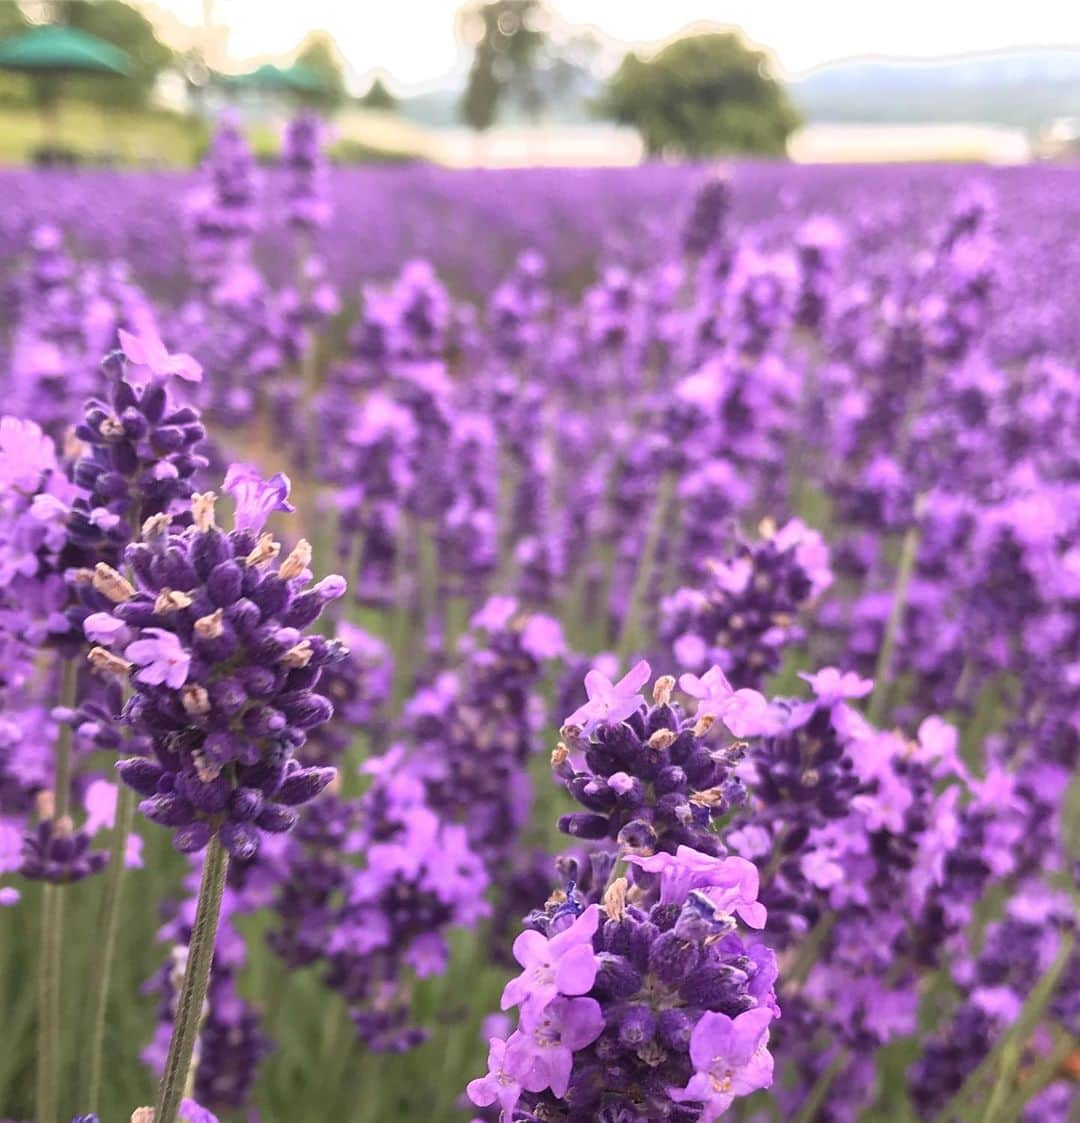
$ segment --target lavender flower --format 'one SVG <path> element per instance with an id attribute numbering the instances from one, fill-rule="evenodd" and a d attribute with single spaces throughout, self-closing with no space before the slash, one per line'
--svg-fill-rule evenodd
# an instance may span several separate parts
<path id="1" fill-rule="evenodd" d="M 733 678 L 757 686 L 778 668 L 782 647 L 799 639 L 798 613 L 830 586 L 829 552 L 820 535 L 795 519 L 778 530 L 765 526 L 766 536 L 760 543 L 742 543 L 733 556 L 709 565 L 703 588 L 684 587 L 666 600 L 662 608 L 662 631 L 682 665 L 698 670 L 714 662 Z"/>
<path id="2" fill-rule="evenodd" d="M 283 487 L 273 481 L 263 487 L 250 472 L 239 469 L 229 475 L 238 494 L 239 528 L 227 534 L 215 527 L 213 495 L 195 496 L 191 526 L 170 534 L 157 522 L 125 553 L 138 585 L 123 582 L 114 590 L 112 612 L 134 639 L 122 644 L 123 655 L 98 646 L 90 661 L 104 670 L 131 674 L 134 695 L 125 708 L 125 721 L 152 741 L 153 758 L 136 757 L 120 762 L 121 779 L 145 798 L 139 807 L 147 817 L 173 829 L 175 846 L 186 852 L 201 850 L 215 833 L 233 856 L 250 859 L 259 846 L 260 832 L 288 831 L 296 821 L 294 807 L 310 801 L 332 780 L 333 769 L 303 768 L 293 757 L 311 729 L 331 717 L 332 704 L 315 690 L 322 668 L 344 655 L 339 643 L 302 632 L 344 589 L 344 581 L 332 576 L 310 587 L 309 549 L 303 541 L 278 564 L 279 545 L 269 534 L 258 534 L 270 509 L 285 504 Z"/>
<path id="3" fill-rule="evenodd" d="M 653 694 L 655 705 L 647 708 L 639 691 L 651 676 L 651 667 L 642 661 L 615 687 L 598 672 L 591 672 L 592 700 L 573 714 L 563 728 L 564 742 L 557 748 L 552 760 L 555 775 L 586 810 L 561 817 L 559 829 L 578 838 L 618 840 L 624 848 L 646 855 L 661 851 L 674 854 L 680 845 L 715 855 L 722 847 L 709 825 L 745 798 L 745 790 L 733 772 L 746 748 L 735 742 L 717 741 L 717 714 L 742 729 L 736 710 L 742 706 L 765 711 L 764 699 L 750 691 L 740 691 L 734 705 L 706 706 L 699 719 L 689 720 L 672 700 L 673 679 L 658 679 Z M 583 718 L 591 731 L 586 739 L 577 722 Z"/>
<path id="4" fill-rule="evenodd" d="M 771 992 L 777 969 L 771 952 L 759 945 L 745 946 L 725 903 L 724 890 L 689 888 L 698 878 L 670 878 L 667 896 L 649 909 L 640 890 L 620 878 L 611 884 L 601 905 L 592 904 L 576 915 L 572 903 L 553 900 L 544 919 L 545 936 L 533 930 L 520 937 L 514 951 L 527 970 L 504 991 L 503 1006 L 520 1006 L 518 1026 L 504 1042 L 492 1039 L 488 1075 L 469 1084 L 469 1097 L 480 1106 L 499 1103 L 502 1120 L 510 1121 L 518 1110 L 530 1117 L 552 1117 L 575 1121 L 598 1118 L 714 1119 L 737 1097 L 772 1083 L 772 1059 L 767 1050 L 768 1026 L 777 1013 Z M 682 848 L 673 863 L 708 863 L 709 856 Z"/>

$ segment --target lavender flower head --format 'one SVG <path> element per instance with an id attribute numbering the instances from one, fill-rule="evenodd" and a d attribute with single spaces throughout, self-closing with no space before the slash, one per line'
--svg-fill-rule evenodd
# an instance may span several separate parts
<path id="1" fill-rule="evenodd" d="M 313 113 L 302 113 L 289 122 L 285 130 L 282 146 L 282 160 L 288 175 L 286 190 L 286 204 L 290 223 L 301 229 L 321 228 L 327 224 L 331 213 L 327 197 L 327 163 L 324 151 L 326 127 L 322 120 Z"/>
<path id="2" fill-rule="evenodd" d="M 649 664 L 642 661 L 615 684 L 595 669 L 585 677 L 589 699 L 564 722 L 563 737 L 551 760 L 556 775 L 585 810 L 561 817 L 558 827 L 575 838 L 616 840 L 625 851 L 646 855 L 662 852 L 674 854 L 680 845 L 713 855 L 723 850 L 710 825 L 745 798 L 745 790 L 733 771 L 745 754 L 745 744 L 718 736 L 724 727 L 737 736 L 754 731 L 755 716 L 766 711 L 765 699 L 754 690 L 734 690 L 717 666 L 700 678 L 683 675 L 682 688 L 700 701 L 697 717 L 690 719 L 672 698 L 676 680 L 670 677 L 658 679 L 653 690 L 654 705 L 646 706 L 641 690 L 652 676 Z"/>
<path id="3" fill-rule="evenodd" d="M 499 1105 L 504 1123 L 517 1118 L 567 1121 L 664 1119 L 680 1123 L 708 1123 L 722 1115 L 736 1098 L 772 1084 L 773 1062 L 768 1050 L 769 1023 L 778 1015 L 773 988 L 777 973 L 774 954 L 761 944 L 745 944 L 735 916 L 741 905 L 753 912 L 761 907 L 738 888 L 744 860 L 714 858 L 682 846 L 676 856 L 663 855 L 667 875 L 662 898 L 650 906 L 643 891 L 620 877 L 609 884 L 601 904 L 575 905 L 572 897 L 553 897 L 544 931 L 530 930 L 518 937 L 513 950 L 523 972 L 507 984 L 502 997 L 502 1009 L 519 1008 L 518 1026 L 505 1040 L 491 1039 L 488 1075 L 469 1083 L 468 1097 L 479 1106 Z"/>
<path id="4" fill-rule="evenodd" d="M 829 587 L 833 579 L 829 564 L 829 551 L 820 534 L 795 518 L 777 530 L 769 521 L 762 524 L 763 538 L 757 542 L 741 542 L 731 556 L 709 563 L 702 587 L 682 587 L 662 603 L 662 634 L 671 644 L 679 665 L 695 670 L 716 664 L 738 681 L 756 687 L 779 667 L 781 650 L 801 635 L 796 615 Z"/>
<path id="5" fill-rule="evenodd" d="M 304 631 L 345 588 L 343 578 L 331 576 L 311 586 L 310 547 L 303 540 L 279 563 L 280 545 L 262 528 L 271 511 L 289 509 L 285 476 L 263 481 L 249 468 L 233 465 L 226 480 L 236 499 L 235 529 L 228 533 L 215 526 L 213 493 L 193 496 L 191 525 L 170 533 L 167 518 L 149 519 L 141 539 L 124 553 L 133 581 L 103 565 L 97 576 L 103 609 L 86 620 L 87 637 L 98 643 L 89 656 L 96 669 L 129 676 L 134 693 L 123 711 L 127 723 L 150 739 L 154 757 L 135 757 L 119 762 L 121 779 L 145 798 L 139 807 L 148 818 L 174 830 L 174 845 L 183 852 L 200 851 L 215 834 L 234 858 L 251 859 L 260 845 L 260 832 L 287 832 L 297 821 L 293 808 L 314 798 L 335 776 L 332 768 L 302 768 L 293 756 L 311 730 L 331 717 L 332 704 L 317 691 L 322 669 L 344 657 L 344 645 Z"/>

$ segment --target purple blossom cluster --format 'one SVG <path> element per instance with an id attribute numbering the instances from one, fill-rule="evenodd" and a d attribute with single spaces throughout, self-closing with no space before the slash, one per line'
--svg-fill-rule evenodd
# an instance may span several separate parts
<path id="1" fill-rule="evenodd" d="M 773 954 L 761 944 L 745 944 L 732 913 L 756 913 L 754 867 L 738 858 L 713 858 L 682 846 L 676 854 L 641 860 L 642 866 L 661 877 L 659 899 L 649 907 L 648 897 L 630 889 L 626 878 L 611 882 L 602 904 L 584 906 L 570 895 L 550 904 L 543 931 L 529 929 L 516 939 L 513 952 L 523 972 L 507 984 L 502 997 L 503 1009 L 518 1008 L 518 1027 L 505 1039 L 491 1039 L 488 1075 L 469 1084 L 469 1097 L 479 1106 L 498 1104 L 501 1118 L 614 1119 L 716 1120 L 736 1099 L 772 1084 L 773 1059 L 768 1049 L 770 1023 L 778 1014 L 772 991 L 776 970 Z"/>
<path id="2" fill-rule="evenodd" d="M 428 168 L 349 172 L 327 163 L 327 126 L 306 112 L 286 128 L 278 166 L 261 171 L 236 116 L 223 119 L 196 177 L 54 180 L 6 205 L 22 174 L 0 175 L 0 252 L 10 266 L 0 306 L 0 904 L 14 962 L 39 974 L 25 1001 L 0 985 L 0 1013 L 14 1028 L 0 1071 L 0 1102 L 18 1118 L 127 1117 L 125 1060 L 156 1003 L 157 1029 L 142 1058 L 159 1076 L 164 1123 L 222 1114 L 290 1118 L 348 1115 L 359 1089 L 371 1116 L 454 1118 L 486 1042 L 490 1070 L 467 1088 L 476 1118 L 493 1123 L 687 1123 L 776 1112 L 809 1123 L 971 1116 L 1065 1123 L 1076 1065 L 1075 785 L 1080 758 L 1080 460 L 1080 341 L 1061 295 L 1078 274 L 1068 170 L 747 168 L 448 175 Z M 160 903 L 167 957 L 139 999 L 113 964 L 144 963 L 137 920 Z M 96 960 L 83 1011 L 67 954 L 79 940 Z M 85 1030 L 88 1076 L 63 1070 Z M 548 731 L 561 726 L 548 781 L 539 782 Z M 167 826 L 180 857 L 133 815 Z"/>
<path id="3" fill-rule="evenodd" d="M 758 685 L 778 670 L 784 649 L 800 641 L 799 614 L 833 584 L 828 548 L 819 534 L 796 519 L 779 528 L 767 526 L 760 542 L 741 542 L 729 556 L 699 563 L 705 572 L 704 582 L 677 590 L 662 605 L 661 634 L 672 647 L 677 663 L 695 673 L 715 664 L 737 681 Z"/>
<path id="4" fill-rule="evenodd" d="M 288 480 L 280 476 L 265 481 L 247 465 L 233 465 L 223 485 L 235 498 L 235 528 L 228 534 L 216 526 L 213 492 L 193 496 L 190 526 L 175 534 L 154 520 L 124 555 L 135 581 L 99 564 L 98 592 L 110 608 L 89 615 L 84 625 L 88 638 L 97 643 L 89 659 L 104 670 L 129 674 L 133 693 L 124 710 L 125 720 L 150 738 L 153 756 L 128 758 L 119 765 L 120 778 L 143 797 L 139 810 L 149 819 L 174 830 L 174 845 L 183 852 L 199 852 L 215 834 L 234 857 L 249 858 L 257 851 L 263 832 L 286 832 L 297 822 L 294 807 L 312 800 L 333 778 L 333 769 L 301 766 L 294 752 L 306 742 L 307 730 L 328 720 L 333 706 L 317 689 L 321 670 L 344 653 L 340 643 L 304 632 L 344 590 L 343 579 L 331 576 L 311 585 L 310 548 L 303 540 L 280 562 L 280 544 L 263 529 L 271 512 L 288 509 Z"/>

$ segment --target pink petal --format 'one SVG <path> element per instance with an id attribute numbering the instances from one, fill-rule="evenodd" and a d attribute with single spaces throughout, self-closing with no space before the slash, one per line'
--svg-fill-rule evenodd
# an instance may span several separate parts
<path id="1" fill-rule="evenodd" d="M 122 350 L 127 358 L 132 362 L 139 365 L 146 365 L 147 359 L 145 348 L 141 339 L 123 329 L 118 329 L 118 336 Z"/>
<path id="2" fill-rule="evenodd" d="M 647 661 L 641 660 L 616 684 L 615 688 L 618 693 L 623 694 L 629 691 L 640 691 L 648 682 L 651 676 L 651 667 Z"/>
<path id="3" fill-rule="evenodd" d="M 559 993 L 572 996 L 586 994 L 594 984 L 597 972 L 597 963 L 591 944 L 583 944 L 572 948 L 560 959 L 556 970 L 555 983 Z"/>
<path id="4" fill-rule="evenodd" d="M 526 968 L 548 961 L 548 940 L 538 932 L 531 930 L 523 931 L 515 940 L 512 949 L 514 957 L 522 967 Z"/>

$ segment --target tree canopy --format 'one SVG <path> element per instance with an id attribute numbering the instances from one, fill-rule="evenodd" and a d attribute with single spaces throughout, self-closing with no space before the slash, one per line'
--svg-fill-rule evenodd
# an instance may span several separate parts
<path id="1" fill-rule="evenodd" d="M 345 80 L 339 53 L 333 38 L 325 31 L 314 31 L 305 38 L 295 60 L 295 64 L 317 74 L 322 83 L 322 89 L 302 94 L 300 99 L 309 105 L 328 110 L 339 108 L 345 100 L 346 94 Z"/>
<path id="2" fill-rule="evenodd" d="M 627 55 L 609 82 L 601 107 L 606 116 L 638 129 L 649 156 L 674 155 L 701 157 L 737 152 L 766 155 L 783 155 L 787 139 L 800 120 L 783 87 L 769 72 L 766 55 L 749 47 L 737 33 L 717 32 L 690 36 L 676 40 L 647 60 L 633 53 Z"/>
<path id="3" fill-rule="evenodd" d="M 0 2 L 0 40 L 26 30 L 27 22 L 23 13 L 17 4 Z M 20 75 L 0 73 L 0 104 L 11 102 L 16 103 L 25 102 L 27 88 L 25 79 Z"/>
<path id="4" fill-rule="evenodd" d="M 359 104 L 371 109 L 375 109 L 391 111 L 397 108 L 397 100 L 380 77 L 376 76 L 368 89 L 358 100 Z"/>
<path id="5" fill-rule="evenodd" d="M 485 3 L 474 3 L 463 9 L 461 24 L 465 38 L 473 46 L 473 57 L 461 106 L 462 116 L 472 128 L 482 132 L 494 123 L 501 103 L 509 96 L 514 98 L 531 114 L 538 112 L 541 102 L 541 90 L 536 78 L 538 60 L 547 39 L 543 26 L 545 10 L 541 0 L 490 0 Z"/>
<path id="6" fill-rule="evenodd" d="M 157 38 L 152 24 L 141 12 L 122 0 L 60 0 L 55 9 L 57 21 L 79 29 L 114 45 L 124 51 L 133 61 L 134 69 L 131 75 L 124 78 L 73 78 L 65 82 L 63 90 L 85 100 L 105 105 L 142 105 L 146 103 L 161 71 L 173 62 L 174 53 Z"/>

